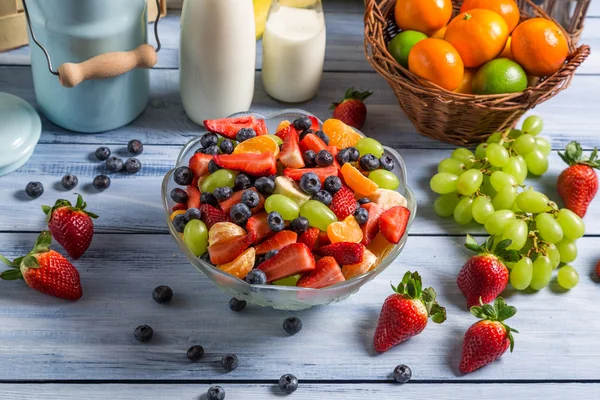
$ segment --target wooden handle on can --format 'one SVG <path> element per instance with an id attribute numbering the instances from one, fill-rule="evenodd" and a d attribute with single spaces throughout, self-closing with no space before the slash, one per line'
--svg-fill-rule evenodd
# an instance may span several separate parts
<path id="1" fill-rule="evenodd" d="M 137 68 L 151 68 L 157 63 L 157 54 L 154 48 L 148 44 L 143 44 L 133 50 L 125 52 L 112 52 L 99 55 L 80 63 L 65 63 L 58 68 L 59 78 L 61 85 L 67 88 L 72 88 L 87 80 L 102 79 L 112 78 L 123 74 Z"/>

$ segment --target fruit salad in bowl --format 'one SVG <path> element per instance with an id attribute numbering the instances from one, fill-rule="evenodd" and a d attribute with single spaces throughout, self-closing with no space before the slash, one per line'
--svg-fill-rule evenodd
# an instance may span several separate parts
<path id="1" fill-rule="evenodd" d="M 187 143 L 180 153 L 175 168 L 166 173 L 162 186 L 162 197 L 169 229 L 176 242 L 194 266 L 235 298 L 278 309 L 297 310 L 343 300 L 387 268 L 403 249 L 417 208 L 414 194 L 406 185 L 406 166 L 398 153 L 337 120 L 331 119 L 323 122 L 303 110 L 286 110 L 266 117 L 255 113 L 240 113 L 224 119 L 204 121 L 207 132 Z"/>

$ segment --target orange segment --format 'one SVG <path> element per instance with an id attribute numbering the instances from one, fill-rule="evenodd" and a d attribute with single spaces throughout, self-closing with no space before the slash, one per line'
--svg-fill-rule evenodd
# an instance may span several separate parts
<path id="1" fill-rule="evenodd" d="M 366 248 L 375 255 L 379 259 L 387 255 L 394 245 L 387 241 L 383 235 L 379 233 L 369 244 Z"/>
<path id="2" fill-rule="evenodd" d="M 287 120 L 282 120 L 284 121 L 280 122 L 276 130 L 276 132 L 279 132 L 285 129 L 291 125 L 291 122 Z"/>
<path id="3" fill-rule="evenodd" d="M 218 266 L 219 269 L 229 274 L 237 277 L 240 279 L 244 279 L 248 273 L 252 270 L 255 262 L 255 249 L 251 247 L 246 250 L 239 256 L 233 261 L 227 264 L 222 265 Z"/>
<path id="4" fill-rule="evenodd" d="M 327 233 L 331 243 L 344 242 L 360 243 L 363 238 L 363 234 L 362 230 L 353 215 L 347 216 L 347 218 L 340 222 L 331 223 L 327 228 Z"/>
<path id="5" fill-rule="evenodd" d="M 329 119 L 324 122 L 322 129 L 324 133 L 330 138 L 330 145 L 341 149 L 353 146 L 363 137 L 360 134 L 340 120 L 336 119 Z"/>
<path id="6" fill-rule="evenodd" d="M 377 190 L 379 188 L 377 184 L 368 178 L 363 175 L 359 170 L 354 167 L 349 163 L 345 163 L 341 169 L 342 174 L 345 182 L 348 186 L 356 192 L 367 197 L 374 194 Z"/>
<path id="7" fill-rule="evenodd" d="M 176 210 L 170 215 L 170 219 L 172 222 L 177 215 L 185 214 L 186 212 L 186 210 Z"/>
<path id="8" fill-rule="evenodd" d="M 372 252 L 365 248 L 363 255 L 363 260 L 361 263 L 349 265 L 344 265 L 342 268 L 342 273 L 347 281 L 348 280 L 360 276 L 370 271 L 377 261 L 378 258 Z"/>
<path id="9" fill-rule="evenodd" d="M 208 238 L 209 245 L 213 245 L 218 243 L 230 241 L 237 238 L 245 235 L 246 233 L 244 229 L 237 225 L 229 222 L 220 222 L 213 225 L 209 231 Z"/>
<path id="10" fill-rule="evenodd" d="M 256 153 L 262 154 L 263 153 L 273 153 L 276 157 L 279 153 L 279 146 L 277 142 L 271 137 L 267 135 L 261 135 L 247 140 L 243 142 L 238 144 L 234 150 L 233 154 Z"/>

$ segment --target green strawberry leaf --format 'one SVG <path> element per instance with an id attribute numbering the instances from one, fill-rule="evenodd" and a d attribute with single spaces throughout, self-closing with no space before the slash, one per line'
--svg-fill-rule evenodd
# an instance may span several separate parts
<path id="1" fill-rule="evenodd" d="M 480 307 L 482 307 L 484 313 L 490 318 L 495 318 L 496 314 L 494 307 L 488 304 L 484 304 Z"/>
<path id="2" fill-rule="evenodd" d="M 512 244 L 512 240 L 510 239 L 503 239 L 505 240 L 501 240 L 496 246 L 495 251 L 496 254 L 500 254 L 506 250 Z"/>
<path id="3" fill-rule="evenodd" d="M 471 314 L 480 319 L 486 319 L 487 317 L 487 316 L 483 310 L 482 307 L 478 306 L 472 306 L 470 309 Z"/>
<path id="4" fill-rule="evenodd" d="M 417 293 L 417 288 L 414 280 L 409 280 L 408 284 L 406 286 L 406 293 L 409 297 L 413 299 L 418 298 Z"/>
<path id="5" fill-rule="evenodd" d="M 14 263 L 9 260 L 5 257 L 1 255 L 0 256 L 0 262 L 1 262 L 6 265 L 12 268 L 16 268 L 14 266 Z"/>
<path id="6" fill-rule="evenodd" d="M 431 303 L 435 301 L 436 297 L 436 293 L 434 289 L 430 287 L 425 289 L 422 292 L 422 300 L 426 303 Z"/>
<path id="7" fill-rule="evenodd" d="M 465 245 L 466 248 L 477 253 L 481 253 L 483 249 L 471 235 L 467 234 Z"/>
<path id="8" fill-rule="evenodd" d="M 446 313 L 446 309 L 438 304 L 439 303 L 435 302 L 430 306 L 429 313 L 433 322 L 438 324 L 443 323 L 446 319 L 447 318 Z"/>
<path id="9" fill-rule="evenodd" d="M 26 269 L 32 268 L 34 269 L 42 267 L 39 264 L 36 257 L 32 255 L 27 255 L 29 256 L 25 256 L 21 262 L 21 268 L 28 268 Z"/>
<path id="10" fill-rule="evenodd" d="M 0 274 L 0 279 L 5 280 L 16 280 L 22 278 L 22 275 L 20 270 L 16 269 L 9 269 L 11 270 L 6 270 L 1 273 Z"/>
<path id="11" fill-rule="evenodd" d="M 51 242 L 52 241 L 52 237 L 49 231 L 42 231 L 38 237 L 35 245 L 34 248 L 30 254 L 36 254 L 43 253 L 49 251 Z"/>

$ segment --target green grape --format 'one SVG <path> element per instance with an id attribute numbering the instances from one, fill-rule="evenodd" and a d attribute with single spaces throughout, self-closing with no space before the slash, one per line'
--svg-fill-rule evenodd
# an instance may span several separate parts
<path id="1" fill-rule="evenodd" d="M 556 269 L 559 265 L 561 261 L 560 260 L 560 253 L 557 248 L 554 244 L 550 244 L 546 246 L 546 250 L 547 254 L 550 259 L 551 260 L 553 269 Z"/>
<path id="2" fill-rule="evenodd" d="M 475 158 L 474 154 L 469 150 L 465 148 L 456 148 L 451 154 L 451 158 L 461 161 L 468 168 L 472 166 L 474 162 Z"/>
<path id="3" fill-rule="evenodd" d="M 536 147 L 540 152 L 546 156 L 549 156 L 551 152 L 551 146 L 550 142 L 546 139 L 542 137 L 537 137 L 535 138 L 536 142 Z"/>
<path id="4" fill-rule="evenodd" d="M 225 169 L 219 169 L 210 175 L 202 182 L 201 189 L 202 193 L 208 192 L 212 193 L 216 188 L 221 187 L 228 187 L 233 188 L 235 180 L 236 175 L 233 171 Z"/>
<path id="5" fill-rule="evenodd" d="M 517 138 L 513 144 L 514 149 L 517 153 L 521 155 L 525 155 L 529 153 L 535 149 L 536 145 L 536 138 L 529 134 L 524 134 Z"/>
<path id="6" fill-rule="evenodd" d="M 484 225 L 485 230 L 491 235 L 501 234 L 508 225 L 511 222 L 515 219 L 515 215 L 512 211 L 506 210 L 500 210 L 494 212 L 487 220 Z"/>
<path id="7" fill-rule="evenodd" d="M 536 226 L 541 238 L 548 243 L 555 244 L 559 242 L 563 239 L 563 230 L 558 222 L 553 215 L 546 213 L 540 213 L 536 218 Z"/>
<path id="8" fill-rule="evenodd" d="M 185 226 L 183 236 L 184 234 L 184 241 L 189 250 L 197 257 L 201 256 L 203 254 L 207 251 L 208 245 L 208 230 L 206 226 L 201 220 L 193 219 L 188 222 Z"/>
<path id="9" fill-rule="evenodd" d="M 511 210 L 514 204 L 517 197 L 517 192 L 516 188 L 509 186 L 505 186 L 502 190 L 498 191 L 497 195 L 491 200 L 495 210 Z"/>
<path id="10" fill-rule="evenodd" d="M 486 153 L 487 143 L 480 143 L 476 148 L 475 153 L 475 157 L 479 160 L 481 160 L 486 157 Z"/>
<path id="11" fill-rule="evenodd" d="M 268 136 L 277 142 L 278 145 L 282 145 L 283 144 L 283 140 L 277 136 L 272 134 L 269 134 Z"/>
<path id="12" fill-rule="evenodd" d="M 521 130 L 517 129 L 511 129 L 510 134 L 509 132 L 509 137 L 513 139 L 517 139 L 519 137 L 523 134 Z"/>
<path id="13" fill-rule="evenodd" d="M 484 224 L 487 220 L 495 211 L 493 206 L 491 202 L 486 196 L 480 196 L 473 200 L 472 206 L 472 210 L 473 218 L 480 224 Z"/>
<path id="14" fill-rule="evenodd" d="M 574 288 L 578 284 L 579 280 L 579 275 L 575 268 L 569 265 L 565 265 L 558 271 L 557 278 L 559 285 L 563 288 L 568 290 Z"/>
<path id="15" fill-rule="evenodd" d="M 275 281 L 273 281 L 273 285 L 284 286 L 296 286 L 298 281 L 301 277 L 301 275 L 294 275 L 287 278 L 285 278 Z"/>
<path id="16" fill-rule="evenodd" d="M 529 134 L 535 136 L 542 132 L 543 126 L 543 121 L 539 116 L 532 115 L 525 119 L 522 125 L 522 129 L 523 133 Z"/>
<path id="17" fill-rule="evenodd" d="M 503 167 L 508 161 L 510 157 L 508 151 L 501 145 L 497 143 L 492 143 L 488 145 L 486 151 L 486 155 L 491 165 L 497 167 Z"/>
<path id="18" fill-rule="evenodd" d="M 384 189 L 395 190 L 399 187 L 400 183 L 399 179 L 393 172 L 382 169 L 372 171 L 369 175 L 369 179 L 376 183 L 379 187 Z"/>
<path id="19" fill-rule="evenodd" d="M 384 150 L 382 145 L 374 139 L 365 137 L 361 139 L 356 143 L 354 147 L 358 150 L 361 156 L 368 154 L 372 154 L 379 159 L 383 154 Z"/>
<path id="20" fill-rule="evenodd" d="M 585 225 L 582 219 L 575 213 L 568 209 L 561 209 L 558 213 L 557 218 L 557 222 L 561 226 L 565 236 L 570 239 L 574 239 L 575 240 L 580 238 L 584 235 L 585 231 Z"/>
<path id="21" fill-rule="evenodd" d="M 532 278 L 530 285 L 531 288 L 535 290 L 540 290 L 547 286 L 551 279 L 553 270 L 552 263 L 549 257 L 540 255 L 536 259 L 533 263 L 533 267 Z"/>
<path id="22" fill-rule="evenodd" d="M 449 173 L 456 175 L 460 175 L 464 172 L 465 164 L 460 161 L 456 159 L 452 158 L 447 158 L 443 160 L 438 164 L 438 172 L 440 173 L 444 172 Z"/>
<path id="23" fill-rule="evenodd" d="M 454 219 L 457 223 L 462 225 L 467 224 L 472 221 L 473 217 L 472 212 L 472 206 L 473 200 L 469 197 L 462 197 L 455 208 L 453 213 Z"/>
<path id="24" fill-rule="evenodd" d="M 515 200 L 515 203 L 513 203 L 513 208 L 512 206 L 511 211 L 515 212 L 516 213 L 522 212 L 522 211 L 518 206 Z"/>
<path id="25" fill-rule="evenodd" d="M 549 201 L 548 197 L 541 193 L 533 190 L 526 190 L 518 195 L 516 199 L 516 204 L 523 212 L 537 214 L 546 211 L 548 207 Z"/>
<path id="26" fill-rule="evenodd" d="M 443 218 L 453 216 L 454 210 L 460 199 L 459 195 L 456 193 L 450 193 L 439 196 L 435 201 L 434 204 L 434 210 L 438 216 L 443 217 Z"/>
<path id="27" fill-rule="evenodd" d="M 265 210 L 269 213 L 274 211 L 279 213 L 284 220 L 290 221 L 298 217 L 300 209 L 297 203 L 291 199 L 283 195 L 279 194 L 273 194 L 266 199 L 265 204 Z M 328 208 L 321 203 L 319 203 L 326 208 Z"/>
<path id="28" fill-rule="evenodd" d="M 511 157 L 507 163 L 502 169 L 502 171 L 511 175 L 515 178 L 518 184 L 523 184 L 523 183 L 527 177 L 528 172 L 527 165 L 524 158 L 521 156 L 517 156 L 515 157 Z"/>
<path id="29" fill-rule="evenodd" d="M 535 149 L 530 153 L 524 156 L 528 169 L 532 174 L 540 176 L 547 172 L 549 165 L 548 159 L 539 149 Z"/>
<path id="30" fill-rule="evenodd" d="M 300 209 L 300 215 L 308 219 L 310 226 L 315 227 L 323 231 L 327 231 L 327 227 L 332 223 L 336 222 L 337 218 L 335 214 L 326 206 L 322 203 L 318 201 L 314 200 L 310 200 L 304 203 Z M 265 208 L 267 208 L 266 203 L 265 204 Z"/>
<path id="31" fill-rule="evenodd" d="M 487 140 L 487 142 L 488 144 L 493 143 L 498 143 L 502 140 L 503 132 L 495 132 L 495 133 L 489 136 Z"/>
<path id="32" fill-rule="evenodd" d="M 434 175 L 430 181 L 430 188 L 436 193 L 441 194 L 445 194 L 453 192 L 457 190 L 457 186 L 458 176 L 456 175 L 444 172 Z"/>
<path id="33" fill-rule="evenodd" d="M 522 220 L 512 220 L 506 227 L 503 232 L 502 236 L 502 240 L 507 239 L 512 240 L 512 244 L 507 249 L 514 250 L 521 250 L 525 244 L 527 240 L 528 236 L 528 227 L 526 222 Z"/>
<path id="34" fill-rule="evenodd" d="M 513 287 L 518 290 L 523 290 L 527 288 L 531 284 L 533 270 L 531 258 L 524 257 L 516 263 L 514 265 L 510 273 L 510 282 Z"/>
<path id="35" fill-rule="evenodd" d="M 471 169 L 462 173 L 458 178 L 457 185 L 457 189 L 460 194 L 465 195 L 470 195 L 476 192 L 480 188 L 483 179 L 483 175 L 481 171 L 476 169 Z"/>
<path id="36" fill-rule="evenodd" d="M 568 263 L 574 261 L 577 257 L 578 252 L 577 247 L 575 241 L 567 238 L 564 238 L 561 242 L 557 243 L 556 246 L 560 254 L 560 261 L 563 263 Z"/>
<path id="37" fill-rule="evenodd" d="M 505 172 L 501 171 L 496 171 L 491 174 L 490 178 L 490 182 L 492 186 L 496 191 L 500 191 L 502 189 L 507 186 L 513 187 L 517 185 L 517 181 L 515 177 Z"/>

